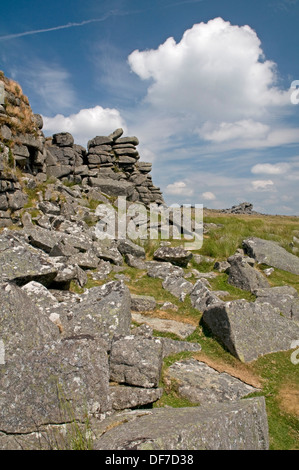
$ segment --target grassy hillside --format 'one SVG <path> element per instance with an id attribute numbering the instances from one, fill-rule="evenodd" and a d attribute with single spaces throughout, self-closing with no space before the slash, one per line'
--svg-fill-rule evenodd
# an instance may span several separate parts
<path id="1" fill-rule="evenodd" d="M 154 406 L 158 407 L 165 406 L 179 407 L 195 405 L 179 397 L 176 391 L 176 384 L 167 380 L 166 371 L 171 363 L 185 357 L 193 357 L 202 361 L 219 371 L 225 371 L 251 385 L 260 388 L 260 392 L 251 395 L 265 395 L 269 424 L 270 448 L 274 450 L 299 449 L 299 365 L 294 365 L 291 361 L 291 351 L 270 354 L 250 363 L 244 364 L 230 354 L 200 325 L 201 313 L 192 307 L 188 295 L 183 303 L 162 288 L 162 280 L 149 278 L 144 271 L 127 267 L 120 273 L 127 277 L 126 283 L 133 294 L 153 295 L 159 303 L 170 301 L 178 307 L 177 311 L 171 310 L 163 311 L 159 306 L 147 314 L 157 317 L 182 321 L 196 325 L 195 331 L 187 340 L 200 343 L 202 349 L 200 353 L 180 353 L 165 360 L 161 384 L 164 388 L 164 395 Z M 218 262 L 224 260 L 242 246 L 242 240 L 250 236 L 255 236 L 276 241 L 291 253 L 294 247 L 293 238 L 299 235 L 299 218 L 293 217 L 249 215 L 231 215 L 207 211 L 204 216 L 204 223 L 218 224 L 204 236 L 203 248 L 195 253 L 215 258 Z M 225 290 L 230 293 L 224 300 L 243 298 L 249 301 L 254 301 L 254 295 L 229 285 L 226 273 L 217 273 L 216 278 L 209 280 L 214 290 Z M 271 286 L 290 285 L 296 288 L 299 294 L 299 276 L 276 269 L 268 278 Z M 206 272 L 213 271 L 214 262 L 204 261 L 198 264 L 193 260 L 185 271 L 190 273 L 193 268 Z M 146 242 L 147 258 L 151 259 L 157 242 Z M 90 281 L 89 287 L 108 281 Z M 163 334 L 178 339 L 174 334 Z M 111 273 L 109 278 L 114 279 L 115 273 Z M 195 282 L 194 277 L 187 279 Z M 261 270 L 267 266 L 259 266 Z M 162 337 L 158 331 L 154 333 Z"/>

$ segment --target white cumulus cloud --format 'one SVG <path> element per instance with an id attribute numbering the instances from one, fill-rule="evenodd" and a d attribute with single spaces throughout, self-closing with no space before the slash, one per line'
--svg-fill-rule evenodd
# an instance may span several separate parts
<path id="1" fill-rule="evenodd" d="M 257 180 L 252 182 L 253 189 L 257 191 L 266 191 L 271 190 L 274 184 L 275 183 L 271 180 Z"/>
<path id="2" fill-rule="evenodd" d="M 44 125 L 43 130 L 46 135 L 51 135 L 57 132 L 70 132 L 74 137 L 76 143 L 86 146 L 88 140 L 98 135 L 108 135 L 121 126 L 126 133 L 126 124 L 120 113 L 117 109 L 103 108 L 100 106 L 95 106 L 94 108 L 82 109 L 76 114 L 72 114 L 69 116 L 65 116 L 61 114 L 51 117 L 43 116 Z"/>
<path id="3" fill-rule="evenodd" d="M 171 184 L 168 184 L 166 188 L 165 193 L 171 195 L 176 195 L 191 196 L 193 193 L 193 189 L 187 186 L 185 182 L 181 181 L 178 181 Z"/>
<path id="4" fill-rule="evenodd" d="M 215 128 L 211 123 L 206 122 L 199 132 L 202 137 L 206 140 L 210 140 L 216 142 L 223 142 L 238 139 L 264 139 L 270 130 L 269 126 L 260 122 L 257 122 L 251 119 L 246 120 L 242 120 L 235 122 L 223 122 Z"/>
<path id="5" fill-rule="evenodd" d="M 131 68 L 141 79 L 146 80 L 150 79 L 147 96 L 147 101 L 158 108 L 165 108 L 169 111 L 189 113 L 194 111 L 206 121 L 213 120 L 227 122 L 236 122 L 242 119 L 254 118 L 264 115 L 268 107 L 281 105 L 289 103 L 289 94 L 276 86 L 277 80 L 275 63 L 269 60 L 265 60 L 261 46 L 261 42 L 254 30 L 249 25 L 241 26 L 234 25 L 220 18 L 216 18 L 205 23 L 196 24 L 190 29 L 186 30 L 180 42 L 176 42 L 171 36 L 156 49 L 143 51 L 135 50 L 128 56 L 128 61 Z"/>
<path id="6" fill-rule="evenodd" d="M 251 169 L 252 174 L 265 174 L 278 175 L 285 174 L 290 168 L 290 164 L 286 163 L 279 163 L 275 164 L 267 163 L 260 163 L 262 164 L 258 164 L 254 165 Z"/>
<path id="7" fill-rule="evenodd" d="M 216 197 L 214 193 L 210 192 L 204 192 L 203 194 L 202 192 L 202 197 L 206 200 L 207 200 L 211 201 L 216 199 Z"/>

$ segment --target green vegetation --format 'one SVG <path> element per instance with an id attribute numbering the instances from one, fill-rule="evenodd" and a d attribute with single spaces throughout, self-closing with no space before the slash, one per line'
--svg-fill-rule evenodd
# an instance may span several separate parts
<path id="1" fill-rule="evenodd" d="M 176 361 L 192 357 L 202 360 L 217 370 L 227 372 L 256 387 L 259 391 L 249 396 L 265 396 L 269 426 L 270 448 L 274 450 L 299 450 L 299 366 L 292 363 L 290 358 L 292 351 L 282 352 L 266 355 L 250 363 L 242 363 L 221 345 L 201 323 L 202 313 L 192 307 L 189 295 L 182 302 L 162 287 L 162 280 L 148 277 L 146 272 L 128 266 L 119 272 L 130 279 L 127 283 L 131 293 L 156 297 L 157 305 L 156 310 L 148 314 L 162 318 L 188 322 L 196 326 L 195 330 L 186 340 L 201 344 L 201 351 L 197 353 L 185 352 L 173 355 L 164 359 L 160 385 L 164 390 L 162 397 L 152 406 L 157 407 L 179 407 L 194 406 L 194 404 L 181 397 L 178 392 L 178 384 L 167 377 L 167 368 Z M 205 223 L 217 224 L 217 226 L 211 225 L 207 234 L 205 234 L 202 249 L 194 253 L 214 258 L 218 261 L 225 260 L 242 246 L 242 239 L 253 236 L 276 241 L 291 253 L 291 244 L 293 237 L 299 230 L 299 219 L 295 217 L 234 215 L 222 214 L 207 214 L 204 218 Z M 213 270 L 214 261 L 204 260 L 197 264 L 193 259 L 184 271 L 191 274 L 193 269 L 203 272 L 216 272 L 217 276 L 209 280 L 212 289 L 228 291 L 228 295 L 222 298 L 227 301 L 242 298 L 248 301 L 255 301 L 255 295 L 229 285 L 227 281 L 229 275 Z M 299 291 L 299 277 L 276 268 L 268 278 L 271 286 L 291 285 Z M 158 248 L 160 240 L 136 241 L 145 248 L 147 261 L 153 259 L 153 253 Z M 94 281 L 89 273 L 86 289 L 115 279 L 116 272 L 112 271 L 104 281 Z M 178 309 L 162 311 L 161 304 L 167 301 L 172 302 Z M 174 334 L 154 331 L 155 336 L 169 337 L 177 340 L 181 339 Z M 71 289 L 79 293 L 84 291 L 72 282 Z M 171 244 L 175 246 L 182 244 L 177 239 Z M 195 284 L 196 278 L 192 276 L 187 279 Z M 269 266 L 259 265 L 261 271 Z"/>
<path id="2" fill-rule="evenodd" d="M 299 219 L 295 217 L 271 216 L 238 215 L 230 216 L 226 214 L 213 217 L 209 215 L 204 218 L 204 223 L 212 223 L 222 225 L 216 228 L 212 228 L 204 239 L 203 247 L 199 252 L 204 255 L 214 257 L 218 260 L 223 260 L 235 253 L 236 249 L 242 247 L 242 240 L 249 237 L 253 236 L 278 242 L 282 247 L 291 252 L 290 242 L 292 242 L 293 234 L 292 232 L 299 229 Z"/>

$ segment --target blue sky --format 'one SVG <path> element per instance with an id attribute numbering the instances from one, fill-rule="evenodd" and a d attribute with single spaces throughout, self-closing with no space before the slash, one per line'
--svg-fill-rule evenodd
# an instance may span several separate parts
<path id="1" fill-rule="evenodd" d="M 96 135 L 107 135 L 119 127 L 123 127 L 126 135 L 136 135 L 140 141 L 139 149 L 141 160 L 153 162 L 153 183 L 161 187 L 167 204 L 180 203 L 202 204 L 211 208 L 227 208 L 244 201 L 252 202 L 255 210 L 272 214 L 298 215 L 299 153 L 299 95 L 291 85 L 299 76 L 298 52 L 299 48 L 298 22 L 299 18 L 299 0 L 152 0 L 147 2 L 140 0 L 71 0 L 44 2 L 37 0 L 11 0 L 1 7 L 0 24 L 0 68 L 8 77 L 18 80 L 34 111 L 43 115 L 45 136 L 61 131 L 69 131 L 74 135 L 76 143 L 86 146 L 88 140 Z"/>

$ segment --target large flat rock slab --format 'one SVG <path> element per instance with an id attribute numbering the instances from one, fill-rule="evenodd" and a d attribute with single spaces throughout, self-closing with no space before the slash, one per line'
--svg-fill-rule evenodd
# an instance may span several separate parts
<path id="1" fill-rule="evenodd" d="M 162 286 L 164 289 L 168 291 L 173 295 L 178 298 L 182 301 L 184 301 L 186 295 L 190 294 L 193 288 L 193 284 L 182 277 L 169 275 L 164 281 L 163 280 Z"/>
<path id="2" fill-rule="evenodd" d="M 83 422 L 87 416 L 96 416 L 106 412 L 110 409 L 109 392 L 109 379 L 108 358 L 105 347 L 98 341 L 85 338 L 74 338 L 50 343 L 42 348 L 36 349 L 14 358 L 1 366 L 0 385 L 0 398 L 1 402 L 0 415 L 0 428 L 1 432 L 17 435 L 23 433 L 38 432 L 40 426 L 48 424 L 61 424 L 70 422 L 74 419 Z"/>
<path id="3" fill-rule="evenodd" d="M 192 307 L 202 312 L 209 306 L 217 304 L 223 302 L 218 296 L 216 292 L 210 291 L 203 281 L 199 279 L 194 285 L 192 290 L 190 296 Z"/>
<path id="4" fill-rule="evenodd" d="M 290 253 L 283 248 L 277 243 L 272 241 L 262 239 L 254 237 L 252 237 L 243 241 L 243 245 L 248 255 L 252 257 L 259 263 L 265 264 L 286 271 L 299 275 L 299 257 Z"/>
<path id="5" fill-rule="evenodd" d="M 110 397 L 111 405 L 114 410 L 122 410 L 139 407 L 152 403 L 160 399 L 163 392 L 163 388 L 151 388 L 133 387 L 121 385 L 110 386 Z"/>
<path id="6" fill-rule="evenodd" d="M 46 343 L 59 339 L 59 328 L 50 320 L 50 312 L 39 308 L 39 305 L 30 298 L 23 289 L 13 284 L 3 282 L 0 286 L 0 339 L 3 341 L 5 349 L 5 361 L 8 363 L 16 358 L 21 358 L 35 348 L 42 348 Z"/>
<path id="7" fill-rule="evenodd" d="M 176 247 L 162 246 L 155 251 L 153 256 L 155 260 L 165 262 L 169 262 L 177 266 L 183 267 L 187 267 L 189 261 L 192 259 L 193 255 L 190 251 L 188 251 L 181 247 Z"/>
<path id="8" fill-rule="evenodd" d="M 146 323 L 154 329 L 161 332 L 168 332 L 173 333 L 183 339 L 187 338 L 191 334 L 195 331 L 196 327 L 192 325 L 186 323 L 180 322 L 174 320 L 157 318 L 143 315 L 138 313 L 132 313 L 132 319 L 136 322 L 141 324 Z"/>
<path id="9" fill-rule="evenodd" d="M 16 284 L 21 286 L 31 281 L 36 281 L 47 286 L 54 280 L 58 272 L 58 268 L 54 266 L 43 252 L 35 248 L 11 234 L 2 233 L 0 236 L 0 282 L 12 281 Z"/>
<path id="10" fill-rule="evenodd" d="M 177 361 L 168 368 L 167 373 L 167 379 L 174 380 L 177 384 L 177 390 L 180 395 L 193 403 L 198 403 L 202 404 L 209 403 L 215 403 L 230 400 L 235 400 L 239 399 L 259 390 L 224 372 L 219 372 L 204 363 L 194 359 L 189 359 L 181 361 Z"/>
<path id="11" fill-rule="evenodd" d="M 109 350 L 115 335 L 124 335 L 129 334 L 131 326 L 131 298 L 129 290 L 123 281 L 112 281 L 100 286 L 91 288 L 77 298 L 77 302 L 64 302 L 54 311 L 59 315 L 62 325 L 64 337 L 76 335 L 88 335 L 94 338 L 100 338 L 106 341 Z"/>
<path id="12" fill-rule="evenodd" d="M 228 280 L 228 283 L 238 288 L 252 292 L 259 288 L 266 288 L 270 287 L 269 282 L 263 274 L 248 263 L 247 264 L 246 258 L 240 255 L 234 255 L 230 257 L 229 256 L 228 261 L 230 264 Z"/>
<path id="13" fill-rule="evenodd" d="M 159 408 L 151 410 L 140 410 L 127 413 L 120 413 L 100 423 L 97 434 L 103 433 L 94 443 L 94 450 L 176 450 L 267 450 L 269 446 L 267 417 L 264 396 L 226 403 L 215 403 L 198 407 L 180 408 Z"/>
<path id="14" fill-rule="evenodd" d="M 129 335 L 113 340 L 109 361 L 110 367 L 110 378 L 113 382 L 122 383 L 139 387 L 148 388 L 157 388 L 159 383 L 162 367 L 162 363 L 163 345 L 159 338 L 153 338 L 131 335 Z"/>
<path id="15" fill-rule="evenodd" d="M 172 263 L 164 261 L 165 262 L 153 261 L 150 261 L 146 262 L 147 269 L 147 273 L 149 277 L 157 278 L 165 280 L 166 278 L 170 276 L 174 276 L 183 277 L 184 275 L 184 271 L 182 267 L 178 266 L 174 266 Z"/>
<path id="16" fill-rule="evenodd" d="M 299 321 L 299 297 L 298 293 L 294 287 L 288 286 L 277 286 L 272 288 L 257 289 L 254 293 L 256 296 L 258 302 L 268 302 L 273 306 L 279 309 L 282 314 L 288 318 Z"/>
<path id="17" fill-rule="evenodd" d="M 270 353 L 289 350 L 291 349 L 291 342 L 299 338 L 299 326 L 291 320 L 280 315 L 280 311 L 268 303 L 256 302 L 248 302 L 243 299 L 233 301 L 214 305 L 209 307 L 204 311 L 202 319 L 203 324 L 207 326 L 212 333 L 232 354 L 243 362 L 249 362 L 255 360 L 259 357 Z"/>

